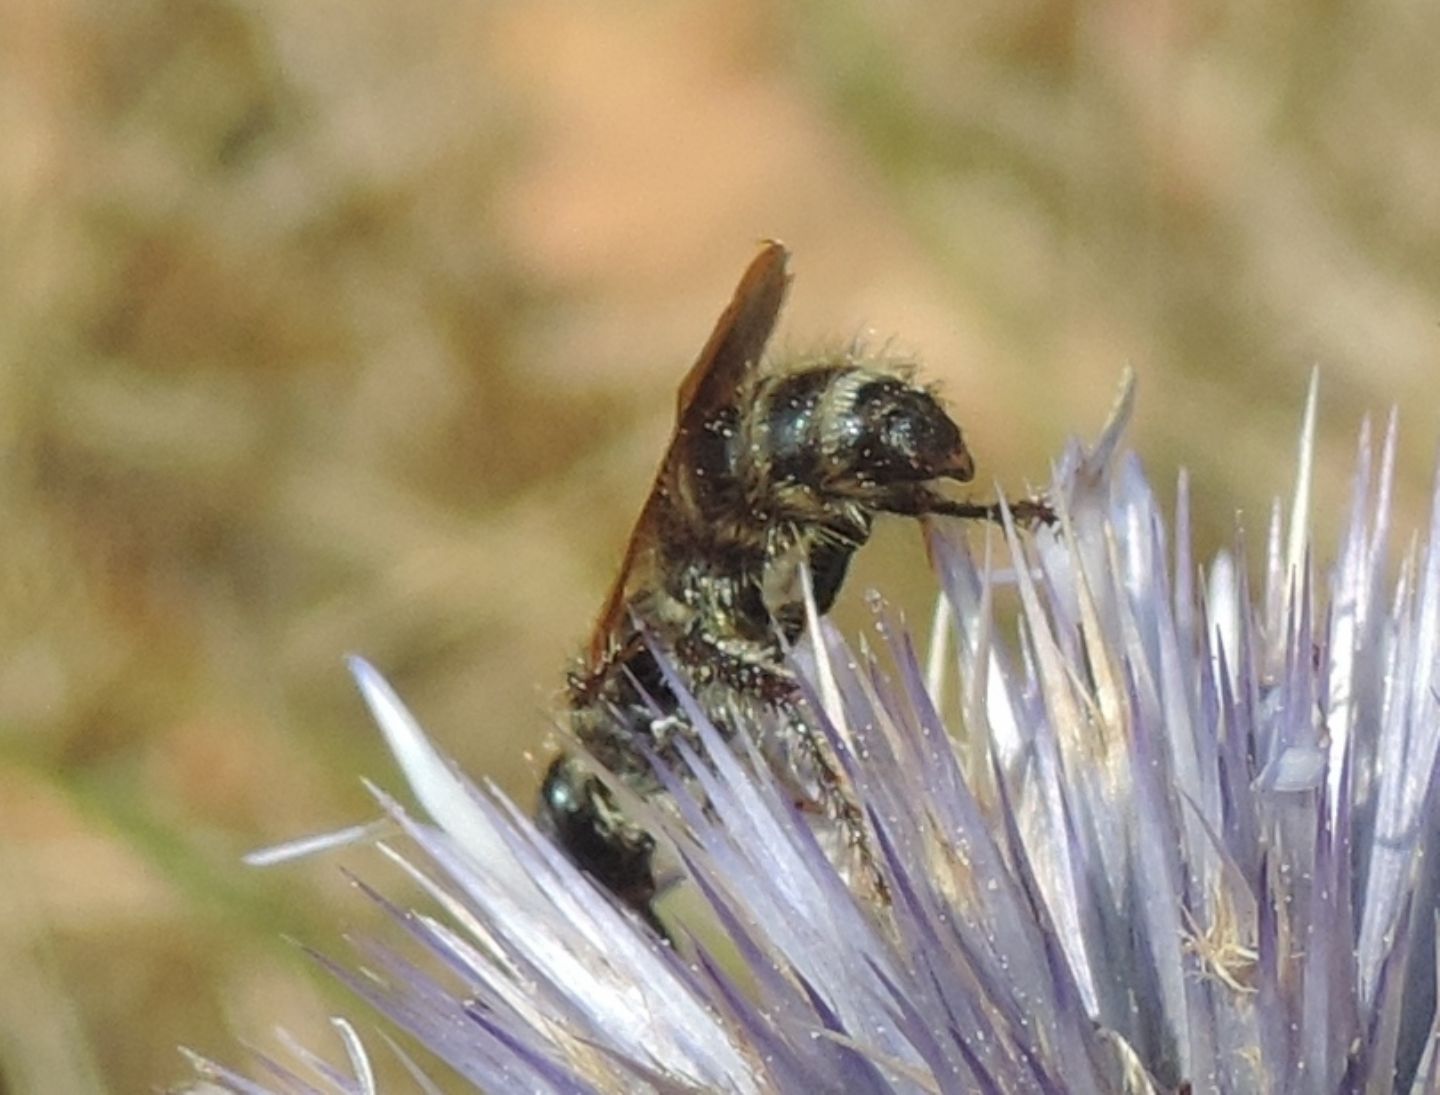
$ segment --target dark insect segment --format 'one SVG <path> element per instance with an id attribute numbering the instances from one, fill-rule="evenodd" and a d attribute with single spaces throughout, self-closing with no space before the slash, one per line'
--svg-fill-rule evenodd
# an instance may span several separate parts
<path id="1" fill-rule="evenodd" d="M 852 554 L 868 540 L 875 518 L 884 513 L 998 519 L 999 507 L 954 501 L 936 490 L 941 481 L 968 482 L 975 469 L 959 428 L 933 396 L 892 365 L 842 356 L 771 374 L 759 369 L 761 353 L 775 323 L 788 279 L 785 249 L 773 242 L 752 263 L 682 389 L 676 431 L 631 539 L 622 569 L 596 627 L 586 659 L 568 680 L 572 731 L 593 757 L 643 797 L 660 790 L 646 751 L 675 766 L 675 743 L 691 732 L 635 621 L 658 643 L 701 708 L 724 734 L 737 724 L 774 727 L 763 747 L 798 803 L 836 822 L 850 845 L 868 862 L 862 823 L 823 744 L 807 722 L 783 650 L 804 628 L 801 567 L 809 567 L 818 610 L 826 613 L 840 591 Z M 654 913 L 653 838 L 625 818 L 602 783 L 576 758 L 563 754 L 552 763 L 541 790 L 540 817 L 575 862 L 662 932 Z M 1014 509 L 1021 521 L 1050 520 L 1045 504 L 1031 500 Z"/>

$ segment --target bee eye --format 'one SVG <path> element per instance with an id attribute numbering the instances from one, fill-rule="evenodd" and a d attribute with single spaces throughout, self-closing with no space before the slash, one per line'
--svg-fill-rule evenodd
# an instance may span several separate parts
<path id="1" fill-rule="evenodd" d="M 921 481 L 953 474 L 958 454 L 964 451 L 959 429 L 929 393 L 890 377 L 864 386 L 856 394 L 852 420 L 858 432 L 848 451 L 852 474 L 861 484 L 883 484 Z"/>
<path id="2" fill-rule="evenodd" d="M 916 454 L 923 446 L 924 423 L 907 410 L 896 409 L 890 412 L 885 417 L 882 432 L 885 448 L 902 457 Z"/>

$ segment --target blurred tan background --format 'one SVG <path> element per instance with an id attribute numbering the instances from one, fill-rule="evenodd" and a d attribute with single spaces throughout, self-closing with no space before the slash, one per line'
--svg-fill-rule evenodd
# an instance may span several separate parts
<path id="1" fill-rule="evenodd" d="M 345 954 L 340 930 L 370 931 L 375 917 L 340 875 L 341 862 L 389 882 L 372 859 L 340 856 L 261 873 L 237 864 L 248 848 L 371 816 L 359 774 L 398 786 L 340 664 L 348 650 L 372 657 L 454 756 L 526 798 L 564 663 L 585 635 L 668 433 L 674 389 L 762 235 L 789 242 L 796 276 L 781 347 L 800 353 L 871 331 L 919 353 L 967 427 L 985 486 L 1040 481 L 1067 434 L 1098 428 L 1126 363 L 1141 376 L 1135 443 L 1168 498 L 1178 465 L 1191 467 L 1205 551 L 1229 537 L 1237 508 L 1258 531 L 1273 494 L 1287 489 L 1308 368 L 1322 370 L 1321 502 L 1342 497 L 1360 414 L 1402 406 L 1401 527 L 1419 521 L 1440 426 L 1440 85 L 1432 77 L 1440 8 L 1421 0 L 1375 5 L 1254 3 L 936 4 L 551 3 L 0 0 L 0 1019 L 0 1090 L 146 1092 L 184 1079 L 177 1043 L 242 1063 L 241 1040 L 272 1046 L 276 1023 L 322 1045 L 326 1013 L 354 1007 L 282 935 Z M 917 535 L 905 526 L 886 530 L 850 590 L 878 584 L 923 611 Z"/>

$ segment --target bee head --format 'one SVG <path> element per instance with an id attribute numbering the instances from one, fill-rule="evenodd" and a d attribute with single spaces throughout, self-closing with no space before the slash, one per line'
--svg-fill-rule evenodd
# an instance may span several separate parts
<path id="1" fill-rule="evenodd" d="M 837 416 L 833 468 L 860 488 L 879 488 L 944 479 L 967 482 L 973 478 L 975 466 L 958 427 L 928 390 L 888 376 L 866 381 L 855 388 L 849 409 Z"/>

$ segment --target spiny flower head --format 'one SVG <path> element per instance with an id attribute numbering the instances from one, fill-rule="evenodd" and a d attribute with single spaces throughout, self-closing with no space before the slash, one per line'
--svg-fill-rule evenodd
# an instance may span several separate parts
<path id="1" fill-rule="evenodd" d="M 1392 416 L 1377 457 L 1368 426 L 1361 433 L 1348 518 L 1333 564 L 1320 568 L 1308 533 L 1315 399 L 1312 387 L 1289 520 L 1276 506 L 1254 586 L 1241 547 L 1198 567 L 1190 543 L 1187 481 L 1181 477 L 1173 523 L 1166 521 L 1136 458 L 1119 450 L 1130 392 L 1097 444 L 1066 451 L 1051 491 L 1063 517 L 1057 529 L 973 550 L 936 528 L 929 539 L 943 594 L 930 656 L 923 666 L 903 628 L 883 613 L 874 649 L 852 650 L 821 620 L 796 658 L 816 717 L 865 816 L 884 898 L 848 880 L 742 732 L 729 742 L 691 705 L 699 748 L 679 747 L 688 773 L 658 769 L 674 809 L 626 803 L 660 837 L 721 926 L 730 954 L 682 928 L 671 947 L 590 884 L 496 788 L 472 785 L 439 755 L 374 669 L 356 662 L 357 680 L 424 810 L 418 818 L 378 791 L 383 809 L 411 842 L 404 853 L 381 844 L 427 894 L 427 912 L 387 908 L 431 963 L 370 942 L 363 969 L 330 968 L 467 1082 L 489 1092 L 1072 1092 L 1440 1090 L 1440 1023 L 1436 1013 L 1437 749 L 1440 745 L 1440 493 L 1428 538 L 1386 583 L 1396 428 Z M 349 1074 L 302 1054 L 311 1080 L 264 1062 L 282 1090 L 372 1090 L 368 1060 L 353 1027 L 342 1023 Z M 996 599 L 1013 583 L 1020 604 L 1016 628 L 997 623 Z M 205 1075 L 236 1091 L 267 1090 L 205 1061 Z"/>

